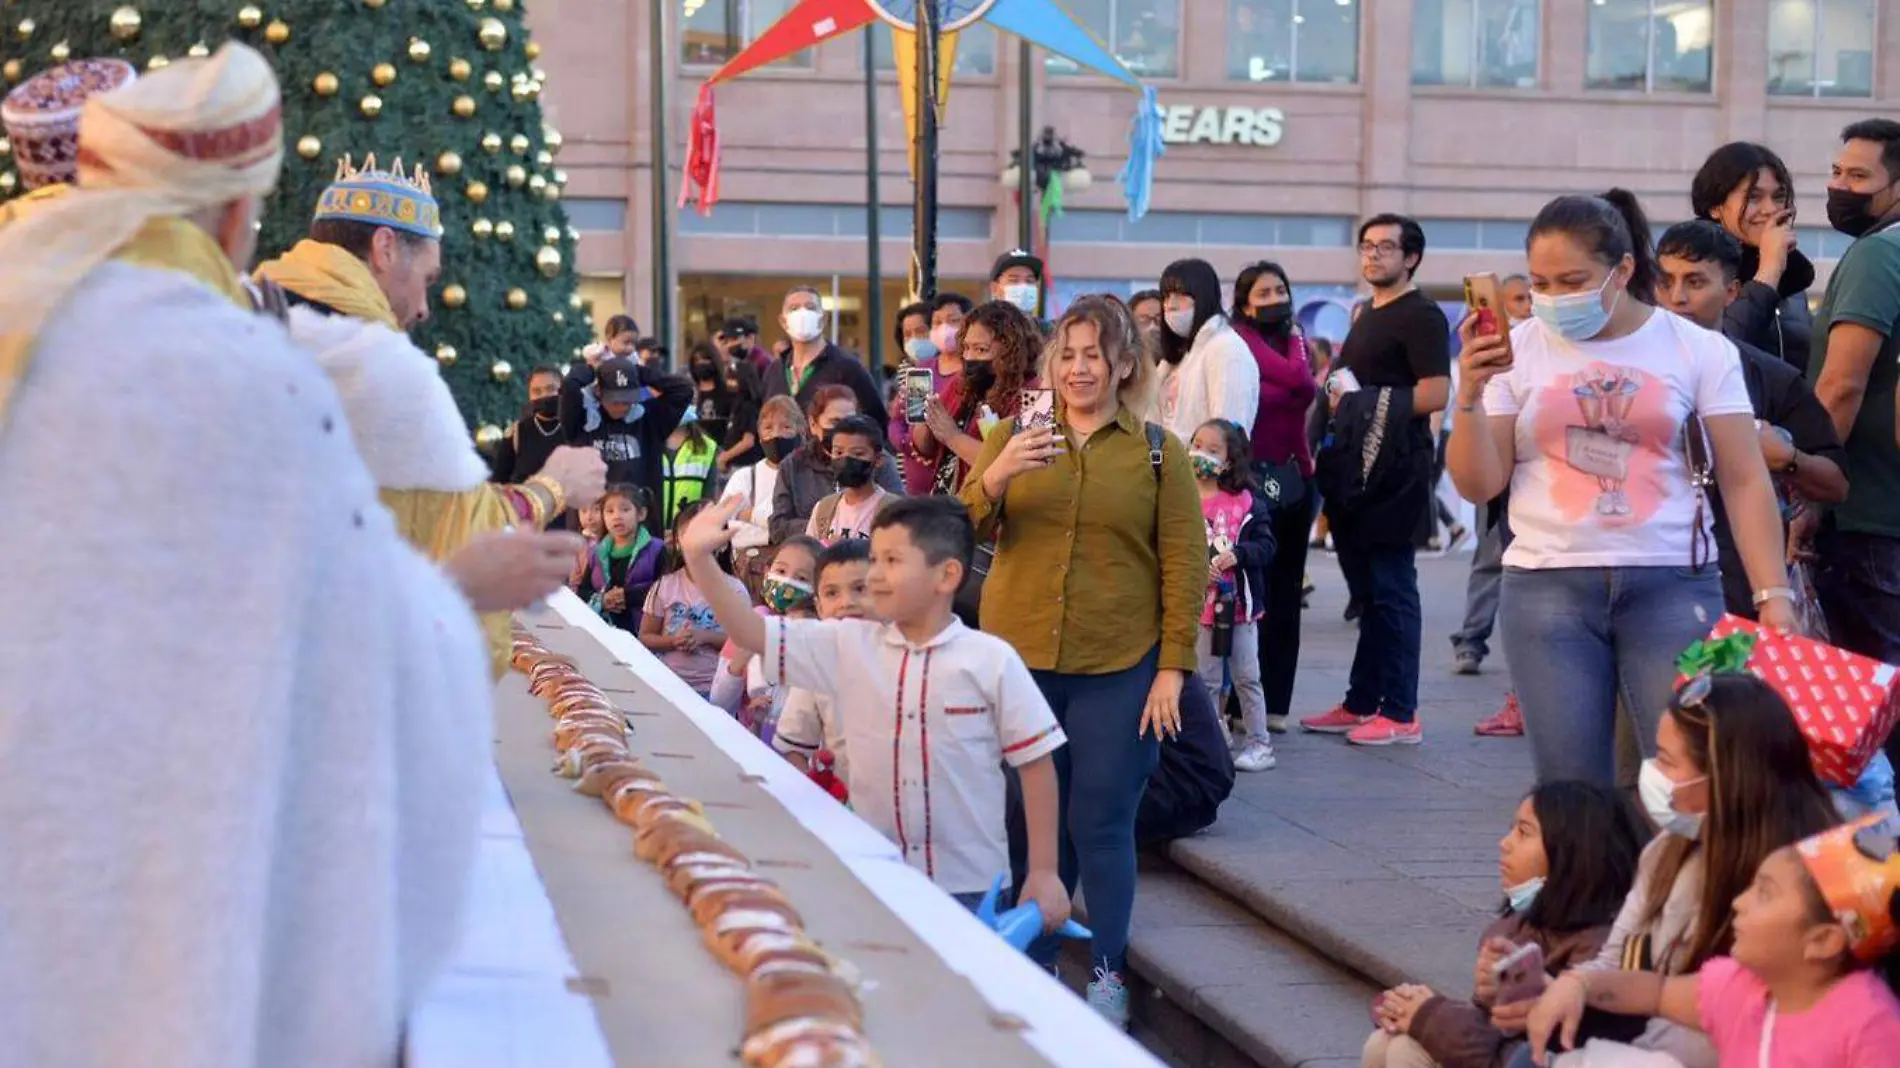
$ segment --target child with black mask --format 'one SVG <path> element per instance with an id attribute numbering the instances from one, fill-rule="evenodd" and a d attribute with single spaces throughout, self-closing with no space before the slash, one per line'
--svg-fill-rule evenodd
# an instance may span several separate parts
<path id="1" fill-rule="evenodd" d="M 804 443 L 805 416 L 791 397 L 781 396 L 768 399 L 762 407 L 757 424 L 763 459 L 733 471 L 721 499 L 737 496 L 745 501 L 736 517 L 733 550 L 735 571 L 757 601 L 760 596 L 760 586 L 770 561 L 771 527 L 775 492 L 781 463 Z"/>
<path id="2" fill-rule="evenodd" d="M 883 448 L 883 435 L 876 423 L 866 416 L 852 415 L 838 422 L 829 435 L 832 466 L 839 490 L 819 501 L 813 511 L 806 534 L 828 546 L 845 539 L 867 539 L 880 506 L 890 494 L 874 481 Z"/>

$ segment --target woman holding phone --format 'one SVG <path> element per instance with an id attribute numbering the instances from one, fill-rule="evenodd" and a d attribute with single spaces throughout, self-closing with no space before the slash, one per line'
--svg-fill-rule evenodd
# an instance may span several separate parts
<path id="1" fill-rule="evenodd" d="M 1693 216 L 1716 221 L 1742 242 L 1745 251 L 1740 276 L 1745 280 L 1740 294 L 1724 312 L 1723 333 L 1776 355 L 1806 372 L 1812 324 L 1806 293 L 1816 277 L 1811 261 L 1796 248 L 1792 179 L 1784 162 L 1768 147 L 1748 142 L 1733 142 L 1719 147 L 1707 158 L 1691 184 Z"/>
<path id="2" fill-rule="evenodd" d="M 1017 419 L 1006 420 L 987 436 L 961 491 L 981 542 L 996 538 L 995 562 L 980 605 L 986 628 L 1011 644 L 1024 659 L 1070 741 L 1055 756 L 1061 791 L 1060 873 L 1066 886 L 1086 888 L 1093 935 L 1088 1003 L 1114 1024 L 1126 1026 L 1129 994 L 1123 980 L 1136 877 L 1135 820 L 1143 790 L 1156 764 L 1160 738 L 1178 733 L 1183 683 L 1196 666 L 1199 619 L 1208 577 L 1207 539 L 1195 478 L 1182 441 L 1143 419 L 1156 378 L 1128 308 L 1115 297 L 1092 295 L 1077 300 L 1056 325 L 1039 378 L 1053 389 L 1057 425 L 1017 430 Z M 1044 966 L 1053 965 L 1056 944 L 1044 938 L 1030 952 Z"/>
<path id="3" fill-rule="evenodd" d="M 1611 787 L 1615 782 L 1615 718 L 1620 701 L 1645 749 L 1652 754 L 1657 721 L 1670 696 L 1677 655 L 1721 617 L 1723 598 L 1713 544 L 1705 477 L 1713 473 L 1765 626 L 1792 629 L 1796 620 L 1784 562 L 1780 518 L 1733 345 L 1651 304 L 1656 274 L 1647 222 L 1633 195 L 1614 189 L 1603 196 L 1560 196 L 1540 210 L 1526 239 L 1535 317 L 1504 337 L 1482 331 L 1474 314 L 1460 324 L 1462 370 L 1447 466 L 1461 495 L 1474 502 L 1489 502 L 1508 488 L 1512 543 L 1504 553 L 1499 625 L 1532 746 L 1538 782 L 1572 778 Z"/>
<path id="4" fill-rule="evenodd" d="M 963 361 L 961 374 L 927 404 L 923 423 L 912 428 L 917 450 L 936 465 L 935 483 L 927 491 L 951 495 L 957 494 L 971 465 L 980 454 L 986 434 L 1001 420 L 1016 416 L 1023 389 L 1033 383 L 1043 338 L 1036 322 L 1012 303 L 993 301 L 976 306 L 961 324 L 956 340 Z"/>

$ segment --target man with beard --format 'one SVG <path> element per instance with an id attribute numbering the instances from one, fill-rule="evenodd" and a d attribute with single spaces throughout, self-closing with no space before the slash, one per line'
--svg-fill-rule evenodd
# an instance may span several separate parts
<path id="1" fill-rule="evenodd" d="M 1352 325 L 1327 388 L 1332 404 L 1332 432 L 1318 462 L 1325 505 L 1341 568 L 1365 612 L 1344 701 L 1322 715 L 1301 720 L 1305 731 L 1345 734 L 1354 745 L 1418 744 L 1417 699 L 1422 623 L 1415 559 L 1416 534 L 1430 522 L 1434 451 L 1429 416 L 1445 408 L 1450 389 L 1449 324 L 1443 312 L 1412 281 L 1426 248 L 1422 227 L 1409 217 L 1386 214 L 1369 219 L 1360 227 L 1358 251 L 1371 299 Z M 1365 449 L 1376 439 L 1381 478 L 1371 484 L 1358 477 Z"/>
<path id="2" fill-rule="evenodd" d="M 544 365 L 533 368 L 528 377 L 528 404 L 521 417 L 511 425 L 490 457 L 491 481 L 502 484 L 522 483 L 540 473 L 553 453 L 562 443 L 559 413 L 561 375 L 556 367 Z"/>

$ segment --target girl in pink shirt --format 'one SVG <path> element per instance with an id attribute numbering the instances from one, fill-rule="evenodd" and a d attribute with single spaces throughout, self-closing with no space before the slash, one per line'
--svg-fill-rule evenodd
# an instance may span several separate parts
<path id="1" fill-rule="evenodd" d="M 1529 1031 L 1535 1064 L 1551 1064 L 1550 1039 L 1561 1036 L 1565 1048 L 1572 1046 L 1585 1006 L 1611 1012 L 1658 1016 L 1706 1031 L 1723 1068 L 1886 1068 L 1900 1059 L 1900 1001 L 1872 969 L 1900 942 L 1892 911 L 1900 887 L 1900 862 L 1893 837 L 1875 832 L 1878 816 L 1822 833 L 1769 855 L 1758 868 L 1753 883 L 1734 902 L 1732 957 L 1710 958 L 1694 976 L 1667 977 L 1645 972 L 1569 972 L 1550 987 L 1530 1016 Z M 1590 1066 L 1593 1044 L 1584 1046 L 1581 1063 Z"/>

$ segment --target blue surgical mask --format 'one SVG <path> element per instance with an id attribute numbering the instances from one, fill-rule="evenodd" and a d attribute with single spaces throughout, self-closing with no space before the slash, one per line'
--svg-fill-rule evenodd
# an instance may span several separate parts
<path id="1" fill-rule="evenodd" d="M 911 360 L 919 362 L 931 359 L 938 355 L 939 350 L 935 343 L 928 337 L 914 337 L 906 340 L 904 344 L 904 351 Z"/>
<path id="2" fill-rule="evenodd" d="M 1620 289 L 1607 307 L 1601 297 L 1611 280 L 1607 277 L 1598 290 L 1554 296 L 1538 293 L 1532 293 L 1533 314 L 1550 329 L 1569 341 L 1587 341 L 1602 332 L 1622 294 Z"/>
<path id="3" fill-rule="evenodd" d="M 1505 889 L 1505 893 L 1511 910 L 1514 914 L 1522 914 L 1529 909 L 1546 883 L 1545 877 L 1540 876 Z"/>

